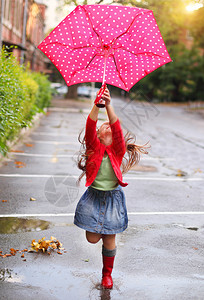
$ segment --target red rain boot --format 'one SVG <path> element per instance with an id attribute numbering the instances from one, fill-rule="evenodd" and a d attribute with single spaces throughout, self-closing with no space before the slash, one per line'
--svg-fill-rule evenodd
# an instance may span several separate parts
<path id="1" fill-rule="evenodd" d="M 114 261 L 115 256 L 111 257 L 108 257 L 103 255 L 103 263 L 102 276 L 102 280 L 101 285 L 106 289 L 111 289 L 113 285 L 113 283 L 111 275 L 113 267 Z"/>

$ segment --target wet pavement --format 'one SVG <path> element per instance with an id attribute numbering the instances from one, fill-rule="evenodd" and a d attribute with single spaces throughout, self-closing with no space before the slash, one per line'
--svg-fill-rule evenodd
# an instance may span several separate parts
<path id="1" fill-rule="evenodd" d="M 0 172 L 0 247 L 2 254 L 9 253 L 10 248 L 22 250 L 30 248 L 31 241 L 54 236 L 62 243 L 66 251 L 61 256 L 54 250 L 51 254 L 33 253 L 24 252 L 24 259 L 19 252 L 15 256 L 0 258 L 0 299 L 10 300 L 17 299 L 75 299 L 79 300 L 98 299 L 137 299 L 141 300 L 176 299 L 204 299 L 204 252 L 203 248 L 204 224 L 204 175 L 204 146 L 203 131 L 204 119 L 198 113 L 189 113 L 184 106 L 168 106 L 127 102 L 114 98 L 113 102 L 115 109 L 121 120 L 123 127 L 136 134 L 138 143 L 144 143 L 149 140 L 152 146 L 149 155 L 141 159 L 140 165 L 130 171 L 124 178 L 130 184 L 124 189 L 127 200 L 129 227 L 125 232 L 117 235 L 117 254 L 113 273 L 114 287 L 110 292 L 100 288 L 101 272 L 101 242 L 95 245 L 88 244 L 85 238 L 84 231 L 73 225 L 73 215 L 77 202 L 85 189 L 83 179 L 79 189 L 75 182 L 80 173 L 76 166 L 77 151 L 79 150 L 78 135 L 83 127 L 91 105 L 90 101 L 78 102 L 53 101 L 53 105 L 42 118 L 39 126 L 15 148 L 15 152 L 9 153 L 9 159 L 2 164 Z M 100 123 L 107 118 L 103 111 L 99 115 Z"/>

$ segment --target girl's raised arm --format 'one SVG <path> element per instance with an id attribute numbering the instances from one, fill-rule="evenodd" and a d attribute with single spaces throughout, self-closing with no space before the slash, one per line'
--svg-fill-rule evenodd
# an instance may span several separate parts
<path id="1" fill-rule="evenodd" d="M 112 145 L 115 151 L 119 156 L 123 157 L 126 151 L 126 147 L 122 129 L 121 128 L 119 120 L 117 116 L 114 111 L 113 107 L 111 105 L 111 99 L 110 94 L 108 89 L 106 87 L 105 93 L 104 91 L 103 99 L 105 100 L 106 104 L 106 109 L 111 127 L 112 135 Z"/>
<path id="2" fill-rule="evenodd" d="M 89 115 L 90 117 L 93 121 L 97 121 L 98 120 L 98 116 L 99 108 L 95 105 L 94 105 Z"/>
<path id="3" fill-rule="evenodd" d="M 105 91 L 103 95 L 103 99 L 105 100 L 106 109 L 108 116 L 110 124 L 112 124 L 116 122 L 118 118 L 114 111 L 113 106 L 112 108 L 110 101 L 111 103 L 111 99 L 109 91 L 107 87 L 106 87 Z"/>

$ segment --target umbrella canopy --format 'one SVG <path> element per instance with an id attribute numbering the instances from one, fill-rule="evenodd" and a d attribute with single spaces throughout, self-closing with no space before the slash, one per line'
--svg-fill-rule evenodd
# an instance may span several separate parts
<path id="1" fill-rule="evenodd" d="M 142 78 L 159 67 L 171 61 L 152 11 L 145 9 L 134 7 L 107 5 L 79 5 L 46 37 L 38 47 L 55 65 L 61 73 L 65 80 L 68 86 L 79 83 L 86 82 L 104 82 L 118 87 L 127 91 Z"/>

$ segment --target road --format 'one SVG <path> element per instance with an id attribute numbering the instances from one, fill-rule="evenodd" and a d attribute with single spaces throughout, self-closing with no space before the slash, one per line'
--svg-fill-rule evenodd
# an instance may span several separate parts
<path id="1" fill-rule="evenodd" d="M 147 101 L 143 103 L 125 102 L 121 99 L 113 98 L 113 105 L 121 121 L 123 128 L 135 134 L 137 143 L 141 144 L 150 141 L 151 147 L 148 155 L 142 157 L 139 165 L 128 173 L 124 178 L 129 184 L 124 190 L 126 195 L 129 221 L 129 228 L 117 236 L 117 253 L 113 274 L 114 286 L 112 291 L 100 290 L 101 270 L 101 243 L 94 245 L 88 243 L 85 238 L 84 231 L 73 225 L 73 217 L 76 204 L 85 189 L 83 179 L 79 188 L 75 184 L 80 172 L 76 166 L 77 151 L 79 150 L 78 134 L 84 126 L 91 105 L 86 103 L 63 107 L 63 102 L 57 107 L 51 107 L 42 119 L 38 127 L 9 153 L 9 159 L 0 167 L 0 247 L 2 254 L 9 253 L 10 248 L 22 250 L 30 247 L 31 241 L 53 236 L 63 243 L 62 255 L 57 254 L 56 249 L 51 255 L 38 253 L 24 253 L 24 258 L 18 252 L 15 256 L 0 258 L 0 298 L 6 300 L 49 299 L 72 300 L 104 299 L 121 300 L 125 299 L 152 300 L 197 299 L 204 300 L 204 241 L 204 141 L 203 137 L 204 119 L 198 114 L 188 112 L 185 106 L 175 106 L 152 104 Z M 103 111 L 99 115 L 99 123 L 107 118 Z M 30 201 L 31 196 L 36 201 Z"/>

